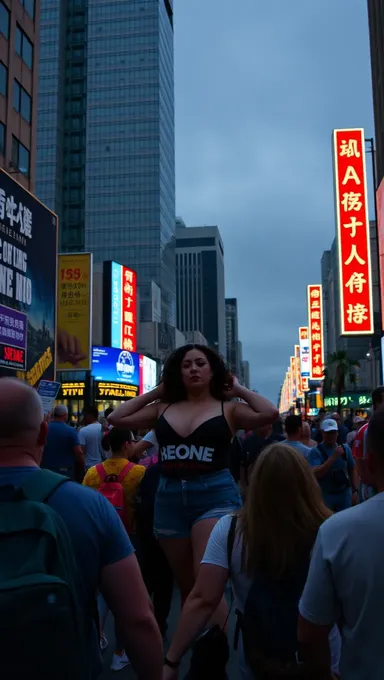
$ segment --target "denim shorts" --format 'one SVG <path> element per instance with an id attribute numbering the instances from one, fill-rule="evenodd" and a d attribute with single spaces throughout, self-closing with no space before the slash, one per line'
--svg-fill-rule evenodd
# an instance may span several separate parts
<path id="1" fill-rule="evenodd" d="M 229 470 L 225 469 L 217 472 L 197 476 L 187 479 L 182 479 L 160 476 L 155 502 L 154 515 L 154 532 L 157 537 L 171 537 L 176 538 L 189 537 L 194 524 L 204 519 L 220 518 L 240 508 L 242 504 L 238 488 Z"/>

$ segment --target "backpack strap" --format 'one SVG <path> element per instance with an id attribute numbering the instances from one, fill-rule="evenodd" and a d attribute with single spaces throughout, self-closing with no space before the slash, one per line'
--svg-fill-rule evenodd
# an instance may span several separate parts
<path id="1" fill-rule="evenodd" d="M 319 443 L 317 447 L 318 451 L 320 452 L 320 456 L 322 461 L 322 464 L 326 463 L 328 458 L 325 451 L 324 446 L 322 443 Z"/>
<path id="2" fill-rule="evenodd" d="M 231 577 L 231 563 L 234 544 L 236 532 L 237 519 L 237 515 L 233 515 L 231 518 L 231 521 L 227 539 L 227 557 L 228 565 L 229 577 Z"/>
<path id="3" fill-rule="evenodd" d="M 96 468 L 96 470 L 101 480 L 101 482 L 104 482 L 107 476 L 107 474 L 102 463 L 100 463 L 95 466 Z"/>
<path id="4" fill-rule="evenodd" d="M 40 470 L 34 474 L 28 474 L 27 477 L 21 486 L 22 493 L 27 500 L 45 503 L 55 490 L 64 483 L 72 481 L 67 477 L 66 477 L 45 469 L 44 470 Z"/>
<path id="5" fill-rule="evenodd" d="M 117 481 L 121 484 L 128 473 L 134 466 L 134 463 L 130 462 L 127 463 L 127 464 L 120 473 L 118 477 L 117 476 Z"/>

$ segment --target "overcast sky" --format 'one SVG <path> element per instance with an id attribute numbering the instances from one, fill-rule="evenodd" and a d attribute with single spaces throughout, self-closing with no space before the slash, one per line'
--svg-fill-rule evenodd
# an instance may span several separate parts
<path id="1" fill-rule="evenodd" d="M 306 325 L 306 284 L 320 282 L 320 261 L 323 251 L 331 246 L 335 231 L 331 139 L 332 128 L 364 126 L 367 138 L 374 135 L 366 0 L 240 0 L 176 0 L 175 8 L 176 138 L 176 190 L 177 214 L 183 217 L 187 225 L 218 224 L 224 242 L 225 258 L 226 296 L 237 297 L 239 306 L 239 332 L 244 358 L 251 362 L 251 386 L 275 401 L 298 336 L 298 325 Z"/>

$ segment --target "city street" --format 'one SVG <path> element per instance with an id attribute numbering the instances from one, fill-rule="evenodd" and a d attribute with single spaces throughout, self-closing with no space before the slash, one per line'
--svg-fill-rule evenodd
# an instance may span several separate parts
<path id="1" fill-rule="evenodd" d="M 129 667 L 117 673 L 110 670 L 111 661 L 113 650 L 113 621 L 111 615 L 107 622 L 106 636 L 109 641 L 109 645 L 104 654 L 104 670 L 100 677 L 100 680 L 109 680 L 118 678 L 122 680 L 133 680 L 137 677 L 132 668 Z M 166 638 L 170 639 L 175 628 L 180 610 L 178 593 L 176 592 L 174 596 L 172 609 L 169 620 L 169 634 Z M 232 650 L 230 662 L 227 668 L 228 676 L 229 680 L 234 680 L 236 677 L 236 657 Z M 183 680 L 188 670 L 188 654 L 182 663 L 179 678 Z M 230 635 L 229 639 L 231 648 L 233 647 L 234 619 L 232 615 L 230 625 Z"/>

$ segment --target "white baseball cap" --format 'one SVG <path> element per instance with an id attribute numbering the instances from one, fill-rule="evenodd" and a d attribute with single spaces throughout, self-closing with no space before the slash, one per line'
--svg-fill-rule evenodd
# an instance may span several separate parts
<path id="1" fill-rule="evenodd" d="M 334 419 L 328 418 L 329 419 L 324 419 L 321 424 L 321 430 L 325 432 L 336 431 L 338 431 L 338 425 L 336 421 Z"/>

